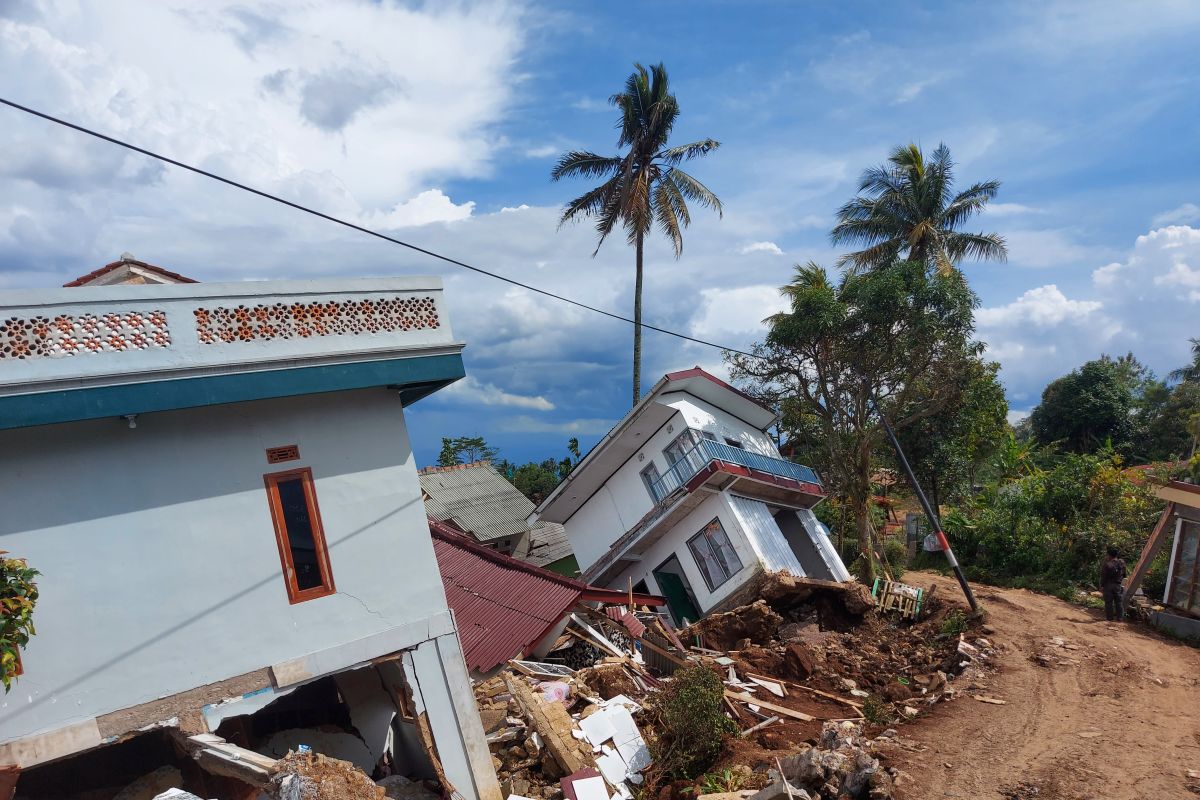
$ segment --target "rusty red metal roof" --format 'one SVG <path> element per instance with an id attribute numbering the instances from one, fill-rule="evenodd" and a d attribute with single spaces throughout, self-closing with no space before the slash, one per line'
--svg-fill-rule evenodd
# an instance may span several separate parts
<path id="1" fill-rule="evenodd" d="M 628 601 L 628 592 L 599 588 L 522 562 L 484 546 L 441 522 L 430 519 L 429 526 L 448 604 L 454 612 L 461 644 L 469 671 L 485 673 L 519 655 L 527 655 L 579 601 L 618 603 Z M 662 606 L 666 600 L 657 596 L 634 594 L 635 603 Z"/>
<path id="2" fill-rule="evenodd" d="M 180 283 L 198 283 L 196 280 L 151 264 L 133 259 L 124 257 L 118 261 L 112 262 L 89 273 L 63 284 L 64 287 L 76 287 L 83 286 L 96 279 L 126 264 L 133 265 L 153 272 Z"/>

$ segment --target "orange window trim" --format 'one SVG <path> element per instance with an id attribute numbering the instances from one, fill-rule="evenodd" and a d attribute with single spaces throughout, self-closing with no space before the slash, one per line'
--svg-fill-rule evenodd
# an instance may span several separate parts
<path id="1" fill-rule="evenodd" d="M 289 603 L 294 604 L 329 595 L 336 592 L 312 475 L 311 468 L 301 468 L 281 472 L 265 474 L 264 478 L 288 595 Z M 279 481 L 296 478 L 301 480 L 308 508 L 321 579 L 321 585 L 304 590 L 299 588 L 291 553 L 286 524 L 278 488 Z"/>

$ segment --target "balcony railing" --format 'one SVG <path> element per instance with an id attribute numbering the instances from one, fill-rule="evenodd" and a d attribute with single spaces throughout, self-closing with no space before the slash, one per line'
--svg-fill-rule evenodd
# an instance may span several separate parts
<path id="1" fill-rule="evenodd" d="M 821 482 L 815 471 L 808 467 L 781 459 L 766 456 L 708 439 L 702 439 L 649 487 L 656 504 L 686 483 L 702 469 L 714 461 L 736 464 L 755 470 L 820 486 Z"/>

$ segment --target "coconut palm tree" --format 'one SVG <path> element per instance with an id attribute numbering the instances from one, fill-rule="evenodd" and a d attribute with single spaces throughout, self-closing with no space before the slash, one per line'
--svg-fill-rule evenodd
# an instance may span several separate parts
<path id="1" fill-rule="evenodd" d="M 887 164 L 867 170 L 860 180 L 859 195 L 838 210 L 838 221 L 830 235 L 835 244 L 865 245 L 864 249 L 841 256 L 838 263 L 854 270 L 864 270 L 890 263 L 904 252 L 907 259 L 935 264 L 941 274 L 946 274 L 963 258 L 1004 261 L 1008 255 L 1004 239 L 995 233 L 964 233 L 959 230 L 968 219 L 982 210 L 996 194 L 1000 183 L 994 180 L 974 184 L 963 192 L 953 194 L 954 168 L 949 149 L 942 143 L 927 161 L 919 145 L 910 144 L 894 149 Z"/>
<path id="2" fill-rule="evenodd" d="M 675 96 L 670 93 L 667 73 L 661 63 L 648 70 L 638 63 L 626 82 L 624 91 L 612 96 L 609 102 L 620 111 L 618 148 L 629 148 L 623 155 L 605 156 L 585 151 L 571 151 L 561 157 L 550 174 L 555 181 L 568 177 L 605 178 L 603 183 L 566 204 L 559 225 L 583 217 L 594 217 L 599 238 L 593 258 L 617 224 L 624 228 L 629 243 L 635 248 L 636 268 L 634 298 L 633 403 L 639 402 L 641 383 L 641 333 L 644 241 L 655 225 L 670 239 L 677 259 L 682 254 L 682 230 L 690 225 L 689 200 L 722 213 L 721 201 L 708 188 L 677 166 L 684 161 L 703 156 L 720 146 L 718 141 L 706 139 L 679 146 L 668 146 L 668 140 L 680 112 Z"/>
<path id="3" fill-rule="evenodd" d="M 1187 366 L 1171 371 L 1168 376 L 1170 380 L 1176 380 L 1182 382 L 1200 382 L 1200 338 L 1189 338 L 1193 362 Z"/>

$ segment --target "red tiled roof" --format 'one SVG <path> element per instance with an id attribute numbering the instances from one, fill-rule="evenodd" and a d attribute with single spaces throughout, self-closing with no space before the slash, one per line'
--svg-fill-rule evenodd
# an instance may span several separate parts
<path id="1" fill-rule="evenodd" d="M 628 598 L 627 592 L 598 588 L 519 561 L 482 545 L 438 521 L 430 519 L 429 526 L 448 604 L 455 614 L 461 644 L 469 670 L 485 673 L 519 655 L 528 653 L 580 600 L 619 603 Z M 661 605 L 665 602 L 661 597 L 636 594 L 635 601 L 640 604 Z"/>
<path id="2" fill-rule="evenodd" d="M 143 269 L 151 271 L 173 280 L 183 283 L 197 283 L 197 280 L 179 274 L 154 265 L 132 259 L 120 259 L 62 285 L 66 287 L 77 287 L 82 286 L 112 271 L 125 264 L 133 265 Z"/>

